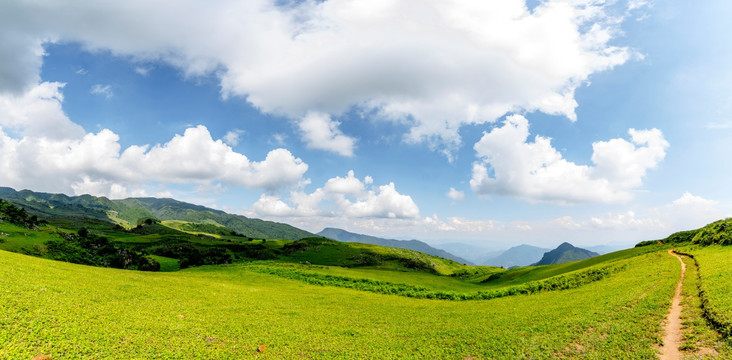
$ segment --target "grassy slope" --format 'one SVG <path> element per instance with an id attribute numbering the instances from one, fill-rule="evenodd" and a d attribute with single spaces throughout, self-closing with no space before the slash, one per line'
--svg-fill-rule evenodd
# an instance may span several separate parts
<path id="1" fill-rule="evenodd" d="M 194 359 L 255 357 L 258 344 L 269 347 L 260 358 L 436 358 L 542 358 L 578 356 L 590 358 L 655 358 L 654 348 L 669 299 L 678 280 L 679 265 L 677 260 L 660 252 L 626 260 L 627 271 L 576 289 L 481 301 L 456 302 L 414 299 L 367 293 L 347 289 L 311 286 L 299 282 L 246 271 L 244 266 L 204 267 L 172 273 L 146 273 L 87 267 L 41 259 L 0 251 L 0 358 L 31 358 L 40 353 L 50 354 L 54 359 L 71 358 L 104 359 L 129 358 L 190 358 Z"/>
<path id="2" fill-rule="evenodd" d="M 96 197 L 88 195 L 70 197 L 62 194 L 53 194 L 29 191 L 29 190 L 16 191 L 10 188 L 0 187 L 0 197 L 20 205 L 27 210 L 44 218 L 63 217 L 81 217 L 112 221 L 128 228 L 134 227 L 140 218 L 153 217 L 163 220 L 181 220 L 199 223 L 213 223 L 225 226 L 248 236 L 259 238 L 277 238 L 298 239 L 313 235 L 308 232 L 291 226 L 287 224 L 272 222 L 236 215 L 228 214 L 224 212 L 170 199 L 142 198 L 133 198 L 121 200 L 110 200 L 104 197 Z"/>
<path id="3" fill-rule="evenodd" d="M 51 229 L 46 227 L 38 231 L 31 230 L 14 225 L 7 222 L 1 222 L 0 227 L 0 250 L 4 250 L 16 252 L 22 252 L 25 250 L 33 250 L 44 247 L 44 242 L 50 240 L 60 238 L 56 235 L 51 233 Z"/>
<path id="4" fill-rule="evenodd" d="M 644 247 L 627 249 L 603 255 L 580 261 L 554 265 L 533 266 L 516 268 L 507 271 L 497 278 L 486 282 L 487 285 L 498 287 L 523 283 L 527 281 L 535 281 L 544 279 L 565 273 L 582 269 L 604 263 L 625 259 L 649 252 L 658 251 L 669 247 L 657 245 L 651 245 Z"/>
<path id="5" fill-rule="evenodd" d="M 708 301 L 705 305 L 709 314 L 718 324 L 720 332 L 732 337 L 732 246 L 724 246 L 714 245 L 702 247 L 696 245 L 679 248 L 682 252 L 691 254 L 695 257 L 699 264 L 699 272 L 701 280 L 700 288 L 703 292 L 703 297 Z"/>
<path id="6" fill-rule="evenodd" d="M 686 264 L 686 273 L 682 293 L 682 304 L 683 310 L 681 314 L 683 338 L 680 347 L 686 359 L 728 359 L 732 358 L 732 339 L 722 337 L 708 322 L 704 317 L 701 307 L 701 301 L 698 287 L 700 284 L 696 265 L 693 259 L 684 256 L 683 259 Z"/>
<path id="7" fill-rule="evenodd" d="M 350 267 L 357 266 L 368 266 L 386 270 L 407 271 L 411 269 L 419 269 L 441 275 L 448 275 L 462 271 L 478 272 L 480 274 L 491 274 L 501 269 L 484 266 L 471 266 L 458 263 L 454 261 L 429 255 L 412 250 L 406 249 L 385 247 L 377 245 L 358 243 L 348 243 L 335 241 L 324 238 L 307 238 L 297 242 L 303 244 L 303 249 L 289 253 L 282 257 L 282 261 L 297 262 L 308 262 L 319 265 Z M 379 264 L 369 264 L 371 258 L 379 258 Z"/>

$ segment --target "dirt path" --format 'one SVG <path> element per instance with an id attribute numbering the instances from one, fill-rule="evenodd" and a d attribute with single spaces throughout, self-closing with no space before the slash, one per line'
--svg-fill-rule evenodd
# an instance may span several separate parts
<path id="1" fill-rule="evenodd" d="M 681 294 L 686 268 L 686 266 L 681 257 L 669 249 L 668 253 L 673 256 L 677 257 L 681 263 L 681 277 L 673 298 L 671 309 L 667 317 L 664 329 L 663 345 L 659 357 L 662 360 L 682 359 L 682 355 L 679 349 L 682 340 L 681 325 L 681 321 L 680 317 L 682 308 L 680 303 L 681 299 Z"/>

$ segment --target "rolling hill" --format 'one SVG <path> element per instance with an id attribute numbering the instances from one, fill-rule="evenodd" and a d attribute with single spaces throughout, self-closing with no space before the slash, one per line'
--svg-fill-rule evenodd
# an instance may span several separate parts
<path id="1" fill-rule="evenodd" d="M 690 358 L 732 358 L 732 297 L 732 246 L 725 246 L 732 237 L 732 219 L 721 220 L 696 231 L 675 234 L 662 241 L 644 242 L 633 248 L 572 262 L 510 269 L 466 265 L 415 251 L 369 244 L 341 242 L 313 236 L 297 240 L 253 239 L 217 223 L 145 218 L 129 230 L 112 223 L 89 203 L 47 208 L 56 215 L 45 219 L 3 201 L 0 205 L 0 358 L 29 359 L 42 355 L 55 360 L 70 358 L 206 359 L 217 358 L 404 358 L 486 359 L 501 358 L 656 358 L 670 301 L 681 278 L 679 260 L 669 251 L 674 246 L 689 270 L 683 285 L 685 329 L 680 349 Z M 142 271 L 149 259 L 166 261 L 169 272 Z M 567 244 L 546 253 L 559 258 L 577 248 Z M 169 266 L 171 261 L 188 267 L 181 270 Z M 100 199 L 86 198 L 77 201 L 94 203 Z M 117 261 L 120 269 L 104 268 Z M 47 259 L 59 254 L 64 262 Z"/>
<path id="2" fill-rule="evenodd" d="M 545 253 L 541 259 L 533 265 L 548 265 L 559 264 L 591 258 L 600 255 L 596 253 L 585 249 L 575 247 L 569 243 L 566 242 L 561 244 L 556 248 Z"/>
<path id="3" fill-rule="evenodd" d="M 434 256 L 445 258 L 463 264 L 472 265 L 472 263 L 464 259 L 454 255 L 444 250 L 435 248 L 419 240 L 401 240 L 385 239 L 372 236 L 353 233 L 341 229 L 331 228 L 326 228 L 317 234 L 317 235 L 344 242 L 356 242 L 396 248 L 409 249 L 417 251 Z"/>
<path id="4" fill-rule="evenodd" d="M 228 214 L 222 211 L 191 204 L 171 199 L 145 198 L 132 198 L 120 200 L 111 200 L 104 197 L 85 195 L 71 197 L 63 194 L 52 194 L 35 192 L 27 190 L 18 191 L 5 187 L 0 187 L 0 197 L 24 207 L 28 211 L 44 217 L 81 217 L 115 222 L 125 227 L 130 228 L 136 226 L 139 219 L 151 217 L 161 220 L 179 220 L 197 223 L 208 223 L 226 227 L 250 237 L 257 238 L 273 238 L 295 240 L 314 235 L 308 232 L 286 224 L 245 217 L 246 216 Z"/>

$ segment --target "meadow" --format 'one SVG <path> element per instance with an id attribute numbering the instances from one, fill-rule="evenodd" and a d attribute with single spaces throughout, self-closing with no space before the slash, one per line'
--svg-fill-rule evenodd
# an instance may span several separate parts
<path id="1" fill-rule="evenodd" d="M 680 263 L 668 250 L 684 254 L 687 272 L 682 291 L 683 340 L 679 346 L 687 359 L 732 359 L 732 246 L 720 246 L 729 243 L 732 220 L 721 220 L 701 229 L 673 234 L 666 239 L 642 242 L 634 248 L 569 263 L 507 269 L 485 266 L 469 266 L 410 250 L 355 243 L 343 243 L 320 237 L 306 237 L 299 240 L 249 238 L 211 219 L 199 223 L 139 217 L 134 227 L 93 217 L 63 216 L 57 206 L 53 217 L 45 220 L 3 201 L 0 216 L 0 359 L 30 359 L 42 353 L 54 359 L 153 359 L 272 358 L 348 359 L 357 358 L 410 359 L 542 359 L 565 358 L 610 359 L 655 359 L 659 351 L 666 315 L 680 275 Z M 70 205 L 73 213 L 104 214 L 99 211 Z M 146 213 L 130 208 L 120 217 Z"/>
<path id="2" fill-rule="evenodd" d="M 319 286 L 253 271 L 242 265 L 206 266 L 169 273 L 151 273 L 82 266 L 0 251 L 0 359 L 28 359 L 45 353 L 53 358 L 119 359 L 303 358 L 324 359 L 364 358 L 521 358 L 544 359 L 559 357 L 609 358 L 655 358 L 661 323 L 679 275 L 679 261 L 662 252 L 655 252 L 617 261 L 625 265 L 620 273 L 573 289 L 512 296 L 482 301 L 453 301 L 411 298 L 378 294 L 339 287 Z M 267 347 L 263 354 L 255 351 L 260 344 Z"/>
<path id="3" fill-rule="evenodd" d="M 710 319 L 717 331 L 728 337 L 732 337 L 732 267 L 730 263 L 732 259 L 732 247 L 715 245 L 705 246 L 694 245 L 680 248 L 680 252 L 686 253 L 692 256 L 698 266 L 699 296 L 701 300 L 701 306 L 705 313 L 706 317 Z"/>

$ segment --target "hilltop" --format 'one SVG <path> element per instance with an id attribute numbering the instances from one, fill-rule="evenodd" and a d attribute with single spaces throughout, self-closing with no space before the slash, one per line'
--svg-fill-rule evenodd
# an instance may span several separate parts
<path id="1" fill-rule="evenodd" d="M 564 242 L 554 249 L 545 253 L 541 259 L 533 265 L 546 265 L 559 264 L 591 258 L 600 255 L 596 253 L 585 249 L 575 247 L 571 243 Z"/>
<path id="2" fill-rule="evenodd" d="M 85 195 L 71 197 L 63 194 L 54 194 L 35 192 L 28 190 L 17 191 L 6 187 L 0 187 L 0 197 L 20 205 L 28 211 L 37 215 L 49 218 L 62 217 L 76 217 L 114 222 L 124 227 L 129 228 L 136 226 L 139 219 L 148 218 L 154 218 L 160 220 L 179 220 L 196 223 L 206 223 L 226 227 L 252 238 L 275 238 L 296 240 L 314 235 L 313 234 L 286 224 L 245 217 L 241 215 L 228 214 L 222 211 L 171 199 L 145 198 L 131 198 L 120 200 L 111 200 L 104 197 Z"/>

